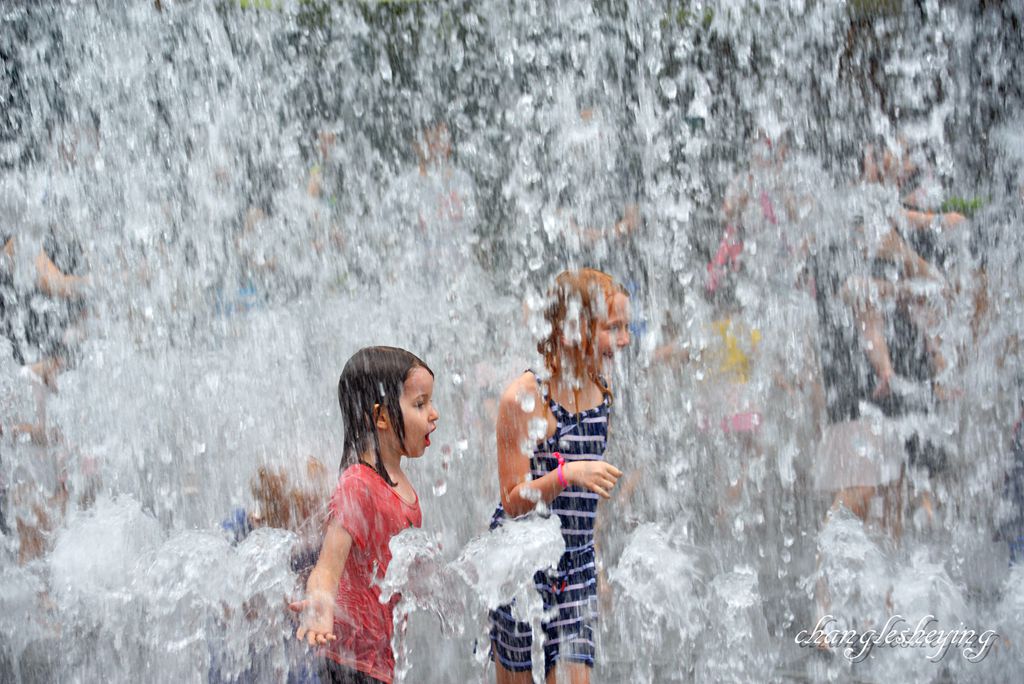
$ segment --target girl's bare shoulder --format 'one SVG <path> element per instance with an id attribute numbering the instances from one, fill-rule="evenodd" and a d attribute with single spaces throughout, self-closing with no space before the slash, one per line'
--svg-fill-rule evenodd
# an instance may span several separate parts
<path id="1" fill-rule="evenodd" d="M 508 385 L 502 394 L 501 403 L 504 408 L 519 407 L 525 415 L 535 414 L 541 405 L 540 394 L 536 378 L 533 373 L 528 371 L 519 376 Z"/>

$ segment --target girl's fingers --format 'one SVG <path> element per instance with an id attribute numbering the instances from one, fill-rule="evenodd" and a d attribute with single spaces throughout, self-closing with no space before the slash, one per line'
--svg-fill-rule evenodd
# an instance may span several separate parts
<path id="1" fill-rule="evenodd" d="M 606 491 L 600 486 L 595 483 L 592 487 L 592 491 L 599 494 L 601 496 L 606 499 L 609 499 L 610 497 L 607 491 Z"/>
<path id="2" fill-rule="evenodd" d="M 337 636 L 332 633 L 320 633 L 313 630 L 308 630 L 304 628 L 300 628 L 296 633 L 296 637 L 300 640 L 305 641 L 308 645 L 312 647 L 325 645 L 330 642 L 337 640 Z"/>

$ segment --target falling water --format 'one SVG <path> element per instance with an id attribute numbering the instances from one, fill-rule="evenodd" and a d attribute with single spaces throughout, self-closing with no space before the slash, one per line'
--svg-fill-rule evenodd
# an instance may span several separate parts
<path id="1" fill-rule="evenodd" d="M 0 681 L 281 681 L 305 665 L 284 603 L 302 591 L 289 560 L 295 546 L 316 544 L 308 529 L 262 528 L 235 544 L 220 524 L 240 508 L 255 510 L 259 468 L 302 479 L 311 455 L 335 473 L 341 443 L 335 384 L 344 361 L 362 345 L 392 344 L 414 350 L 435 370 L 441 423 L 432 448 L 409 468 L 424 512 L 424 529 L 398 536 L 384 594 L 400 590 L 407 621 L 396 633 L 399 679 L 408 682 L 490 681 L 486 610 L 517 595 L 524 620 L 540 623 L 529 577 L 559 556 L 560 535 L 542 518 L 490 535 L 486 525 L 498 499 L 493 420 L 500 390 L 535 359 L 545 291 L 554 273 L 571 266 L 597 265 L 631 291 L 633 345 L 615 370 L 615 416 L 608 458 L 626 472 L 599 525 L 603 572 L 595 681 L 1011 681 L 1023 656 L 1024 578 L 996 533 L 1016 511 L 1003 493 L 1021 401 L 1021 217 L 1024 212 L 1024 4 L 927 0 L 650 2 L 223 0 L 10 2 L 0 3 L 0 229 L 15 240 L 2 285 L 0 504 Z M 822 365 L 829 348 L 812 280 L 830 270 L 871 271 L 859 244 L 887 225 L 897 194 L 857 183 L 864 145 L 881 141 L 913 149 L 933 181 L 931 202 L 958 197 L 970 220 L 937 238 L 944 253 L 944 315 L 934 324 L 949 368 L 936 380 L 956 391 L 945 401 L 933 402 L 927 381 L 900 380 L 928 409 L 885 422 L 888 440 L 925 435 L 946 455 L 942 467 L 904 469 L 897 532 L 876 500 L 865 524 L 816 482 L 828 423 Z M 864 662 L 795 643 L 828 610 L 844 628 L 878 628 L 892 614 L 1002 635 L 987 659 L 970 663 L 957 648 L 933 664 L 928 648 L 876 648 Z M 59 267 L 82 278 L 71 301 L 40 292 L 34 255 L 52 242 Z M 742 249 L 728 239 L 723 207 L 748 183 Z M 49 386 L 24 367 L 46 358 L 54 341 L 66 364 Z M 313 479 L 314 500 L 327 502 L 330 477 Z M 833 301 L 833 313 L 855 330 L 852 312 Z"/>

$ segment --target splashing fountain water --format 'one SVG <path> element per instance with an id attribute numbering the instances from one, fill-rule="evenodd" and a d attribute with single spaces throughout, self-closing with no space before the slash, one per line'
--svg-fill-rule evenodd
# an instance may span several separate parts
<path id="1" fill-rule="evenodd" d="M 1022 656 L 1024 582 L 995 533 L 1019 511 L 1003 495 L 1021 397 L 1021 216 L 1024 211 L 1021 2 L 604 2 L 332 2 L 328 0 L 150 1 L 10 3 L 0 6 L 0 238 L 14 238 L 4 259 L 0 399 L 0 681 L 234 681 L 246 674 L 277 682 L 298 662 L 284 601 L 299 591 L 288 558 L 307 530 L 258 529 L 240 543 L 227 542 L 219 521 L 260 504 L 254 479 L 262 466 L 302 481 L 310 454 L 335 471 L 341 442 L 334 387 L 344 359 L 366 344 L 396 344 L 420 354 L 436 372 L 441 422 L 432 450 L 409 469 L 423 502 L 424 530 L 397 537 L 385 594 L 405 589 L 398 672 L 404 682 L 489 681 L 485 614 L 560 553 L 558 531 L 541 518 L 497 535 L 485 531 L 498 496 L 494 444 L 495 402 L 505 384 L 531 364 L 547 285 L 566 266 L 593 265 L 615 274 L 631 292 L 634 344 L 617 369 L 610 459 L 626 473 L 598 527 L 604 571 L 595 681 L 1011 681 Z M 942 315 L 929 323 L 932 378 L 914 379 L 897 367 L 893 393 L 924 408 L 892 416 L 883 400 L 861 409 L 889 432 L 845 439 L 852 461 L 860 445 L 894 439 L 920 446 L 857 518 L 820 482 L 834 398 L 873 380 L 856 307 L 828 288 L 828 277 L 873 273 L 888 222 L 901 203 L 894 187 L 859 182 L 867 144 L 911 157 L 931 181 L 929 200 L 970 215 L 959 227 L 933 231 L 941 254 L 941 292 L 911 277 L 914 301 L 943 302 Z M 826 610 L 858 629 L 933 613 L 942 628 L 994 629 L 1003 636 L 989 658 L 972 664 L 955 652 L 932 664 L 922 649 L 877 649 L 862 664 L 794 643 Z M 35 257 L 42 249 L 70 279 L 45 280 Z M 829 374 L 839 348 L 862 362 Z M 845 347 L 830 342 L 829 318 L 848 333 Z M 330 485 L 315 479 L 313 497 L 326 504 Z M 523 596 L 524 615 L 542 618 Z"/>

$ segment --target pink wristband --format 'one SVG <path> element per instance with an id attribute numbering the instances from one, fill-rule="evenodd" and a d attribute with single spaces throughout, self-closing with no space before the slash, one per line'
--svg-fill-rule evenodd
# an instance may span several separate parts
<path id="1" fill-rule="evenodd" d="M 564 475 L 563 468 L 565 465 L 565 459 L 558 451 L 553 453 L 558 462 L 557 471 L 557 479 L 560 485 L 564 488 L 568 488 L 569 484 Z"/>

